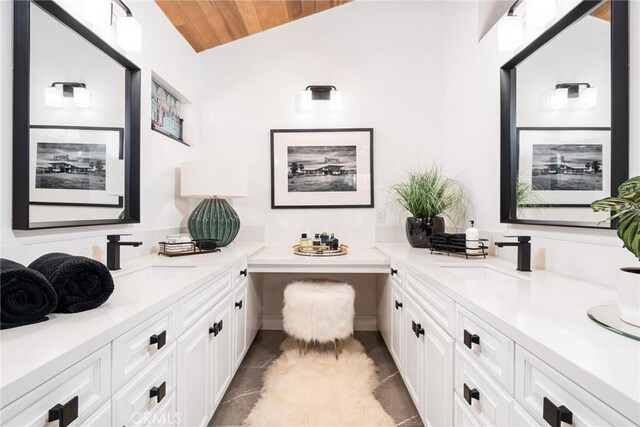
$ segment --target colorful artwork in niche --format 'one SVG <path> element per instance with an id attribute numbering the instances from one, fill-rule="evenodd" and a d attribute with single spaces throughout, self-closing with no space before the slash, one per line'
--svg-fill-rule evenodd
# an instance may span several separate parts
<path id="1" fill-rule="evenodd" d="M 180 108 L 181 106 L 180 99 L 175 96 L 161 84 L 152 79 L 151 119 L 151 125 L 152 129 L 158 132 L 184 143 L 183 138 L 183 120 L 180 116 Z"/>

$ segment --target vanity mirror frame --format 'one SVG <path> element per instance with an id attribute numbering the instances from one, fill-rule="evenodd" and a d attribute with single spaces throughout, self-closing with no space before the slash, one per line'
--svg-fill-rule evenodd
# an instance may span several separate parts
<path id="1" fill-rule="evenodd" d="M 607 0 L 584 0 L 575 7 L 502 66 L 500 72 L 501 109 L 500 190 L 501 199 L 500 212 L 501 223 L 605 229 L 615 229 L 615 220 L 607 226 L 598 226 L 586 222 L 568 221 L 517 219 L 517 204 L 515 198 L 518 160 L 516 103 L 517 99 L 517 66 L 563 31 Z M 618 186 L 628 179 L 629 171 L 629 11 L 628 0 L 610 1 L 611 9 L 611 119 L 610 123 L 611 139 L 611 195 L 616 195 Z"/>
<path id="2" fill-rule="evenodd" d="M 14 0 L 13 63 L 13 156 L 12 211 L 12 229 L 17 230 L 28 230 L 117 224 L 140 223 L 140 113 L 141 91 L 141 70 L 134 63 L 76 19 L 52 0 Z M 43 222 L 30 222 L 30 186 L 29 182 L 30 148 L 30 7 L 39 7 L 61 23 L 89 42 L 124 68 L 125 78 L 125 109 L 123 153 L 125 161 L 124 219 L 97 219 Z"/>

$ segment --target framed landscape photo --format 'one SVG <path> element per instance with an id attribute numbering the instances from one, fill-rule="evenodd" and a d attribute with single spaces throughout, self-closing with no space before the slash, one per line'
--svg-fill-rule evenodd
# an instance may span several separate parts
<path id="1" fill-rule="evenodd" d="M 374 203 L 373 158 L 373 128 L 348 128 L 346 129 L 271 129 L 271 196 L 272 208 L 372 208 Z"/>
<path id="2" fill-rule="evenodd" d="M 611 128 L 517 128 L 518 168 L 519 183 L 528 187 L 535 196 L 538 206 L 553 207 L 589 207 L 592 201 L 610 196 L 611 180 Z"/>
<path id="3" fill-rule="evenodd" d="M 117 166 L 123 158 L 123 128 L 78 127 L 58 126 L 30 126 L 30 160 L 29 181 L 30 185 L 29 204 L 36 204 L 121 208 L 123 204 L 123 188 L 114 190 L 108 188 L 108 181 L 124 182 L 124 177 L 112 177 L 108 174 L 124 174 L 123 168 Z"/>

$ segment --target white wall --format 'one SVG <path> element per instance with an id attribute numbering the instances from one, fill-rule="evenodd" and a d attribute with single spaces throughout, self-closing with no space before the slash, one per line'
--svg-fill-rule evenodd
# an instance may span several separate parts
<path id="1" fill-rule="evenodd" d="M 2 191 L 0 202 L 0 256 L 27 263 L 43 253 L 54 251 L 65 251 L 81 255 L 90 256 L 103 261 L 107 234 L 120 232 L 133 234 L 132 239 L 143 240 L 146 244 L 139 248 L 127 248 L 122 251 L 123 260 L 150 252 L 166 233 L 177 231 L 185 222 L 194 202 L 179 197 L 178 169 L 181 163 L 197 157 L 200 130 L 199 115 L 194 112 L 193 117 L 185 123 L 185 133 L 194 144 L 194 148 L 187 147 L 150 130 L 150 107 L 151 71 L 156 72 L 197 106 L 199 88 L 196 79 L 196 54 L 153 1 L 141 1 L 128 3 L 136 19 L 141 23 L 143 30 L 142 51 L 126 55 L 142 69 L 141 135 L 141 223 L 129 226 L 116 226 L 22 232 L 11 230 L 11 191 L 12 171 L 11 167 L 12 135 L 11 127 L 12 117 L 12 2 L 0 1 L 0 181 Z M 72 10 L 76 2 L 61 2 Z M 44 90 L 38 86 L 35 90 Z"/>
<path id="2" fill-rule="evenodd" d="M 278 128 L 374 127 L 374 166 L 376 208 L 382 210 L 389 224 L 398 224 L 398 213 L 389 205 L 388 191 L 392 183 L 397 182 L 410 166 L 442 161 L 444 146 L 444 65 L 443 22 L 444 4 L 439 2 L 354 2 L 199 54 L 203 133 L 206 143 L 206 152 L 217 158 L 246 161 L 250 172 L 248 198 L 233 201 L 244 225 L 264 227 L 267 245 L 288 246 L 295 242 L 302 232 L 335 232 L 344 243 L 360 246 L 372 246 L 375 240 L 376 209 L 354 209 L 270 210 L 270 177 L 269 130 Z M 296 112 L 296 97 L 309 84 L 333 84 L 342 91 L 342 112 Z"/>

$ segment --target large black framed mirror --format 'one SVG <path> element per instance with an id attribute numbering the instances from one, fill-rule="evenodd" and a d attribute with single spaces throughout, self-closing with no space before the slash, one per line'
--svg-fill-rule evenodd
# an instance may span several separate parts
<path id="1" fill-rule="evenodd" d="M 136 223 L 140 221 L 140 98 L 141 70 L 134 63 L 51 0 L 14 0 L 13 139 L 13 187 L 12 226 L 17 230 Z"/>
<path id="2" fill-rule="evenodd" d="M 616 225 L 609 222 L 601 222 L 607 215 L 593 213 L 590 202 L 616 194 L 618 186 L 629 177 L 629 17 L 627 0 L 584 0 L 501 67 L 501 223 L 611 229 Z"/>

